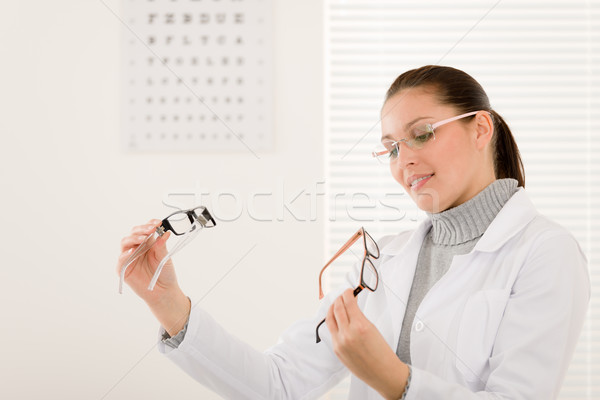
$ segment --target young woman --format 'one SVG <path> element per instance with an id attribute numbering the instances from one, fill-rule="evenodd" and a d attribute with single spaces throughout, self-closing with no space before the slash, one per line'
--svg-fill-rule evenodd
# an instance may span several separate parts
<path id="1" fill-rule="evenodd" d="M 172 263 L 166 265 L 154 291 L 147 291 L 148 282 L 165 253 L 166 234 L 127 271 L 126 281 L 147 304 L 165 329 L 159 350 L 194 378 L 228 399 L 317 399 L 350 372 L 352 377 L 349 399 L 556 399 L 580 333 L 590 295 L 586 258 L 570 232 L 536 212 L 524 188 L 524 173 L 517 145 L 505 121 L 492 109 L 483 88 L 469 75 L 451 67 L 427 66 L 401 74 L 388 91 L 382 111 L 382 149 L 373 154 L 388 161 L 394 178 L 429 217 L 415 230 L 380 239 L 376 250 L 365 248 L 365 259 L 348 278 L 347 287 L 326 296 L 313 320 L 297 322 L 283 334 L 279 343 L 262 354 L 229 335 L 201 308 L 190 309 L 190 301 L 178 287 Z M 123 239 L 119 266 L 136 246 L 161 223 L 153 219 Z M 364 289 L 361 271 L 366 260 L 374 265 L 379 275 L 378 290 L 356 293 L 357 284 Z M 318 330 L 322 343 L 315 343 L 315 328 L 324 317 L 327 322 Z"/>

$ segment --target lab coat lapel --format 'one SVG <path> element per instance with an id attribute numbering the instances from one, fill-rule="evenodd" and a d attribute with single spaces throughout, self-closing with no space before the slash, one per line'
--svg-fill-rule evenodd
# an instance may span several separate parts
<path id="1" fill-rule="evenodd" d="M 472 253 L 479 251 L 488 252 L 495 252 L 516 234 L 522 230 L 538 213 L 525 190 L 521 187 L 506 203 L 496 216 L 484 234 L 475 246 Z"/>
<path id="2" fill-rule="evenodd" d="M 432 225 L 430 219 L 425 219 L 407 240 L 406 235 L 401 234 L 381 249 L 382 261 L 379 267 L 380 280 L 379 287 L 382 291 L 377 293 L 367 305 L 365 311 L 374 316 L 378 316 L 374 321 L 376 325 L 390 346 L 395 350 L 400 336 L 400 332 L 421 246 L 426 235 Z M 471 253 L 462 256 L 458 256 L 456 261 L 462 264 L 469 263 L 478 251 L 493 252 L 526 226 L 538 214 L 524 189 L 520 188 L 507 202 L 490 225 Z"/>
<path id="3" fill-rule="evenodd" d="M 431 227 L 431 221 L 427 219 L 421 223 L 408 239 L 401 237 L 393 241 L 381 250 L 383 256 L 387 256 L 380 266 L 380 287 L 385 295 L 384 299 L 387 307 L 383 308 L 387 310 L 386 319 L 389 323 L 381 323 L 379 327 L 382 334 L 391 347 L 395 350 L 398 342 L 401 326 L 404 316 L 406 305 L 412 284 L 419 252 L 425 236 Z"/>

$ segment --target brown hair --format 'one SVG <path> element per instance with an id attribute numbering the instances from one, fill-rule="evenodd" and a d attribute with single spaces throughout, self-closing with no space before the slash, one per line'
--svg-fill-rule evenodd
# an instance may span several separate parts
<path id="1" fill-rule="evenodd" d="M 502 117 L 491 108 L 488 97 L 481 85 L 472 77 L 463 71 L 447 66 L 428 65 L 416 69 L 410 70 L 400 75 L 392 84 L 388 90 L 385 98 L 385 102 L 399 92 L 406 89 L 426 86 L 433 89 L 438 101 L 442 104 L 455 107 L 459 113 L 483 110 L 490 112 L 494 125 L 495 133 L 493 137 L 492 146 L 494 154 L 494 167 L 496 178 L 512 178 L 517 180 L 519 186 L 525 187 L 525 173 L 519 150 L 510 129 Z"/>

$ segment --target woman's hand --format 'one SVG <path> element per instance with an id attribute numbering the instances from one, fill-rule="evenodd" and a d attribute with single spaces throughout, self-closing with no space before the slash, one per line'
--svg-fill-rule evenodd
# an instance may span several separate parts
<path id="1" fill-rule="evenodd" d="M 331 305 L 326 318 L 326 323 L 331 335 L 333 343 L 333 350 L 342 363 L 352 371 L 356 376 L 375 389 L 384 397 L 390 399 L 398 399 L 402 396 L 408 377 L 408 366 L 401 361 L 387 343 L 375 326 L 367 319 L 359 308 L 352 289 L 348 289 Z"/>
<path id="2" fill-rule="evenodd" d="M 139 297 L 147 303 L 159 321 L 171 336 L 175 335 L 184 326 L 190 310 L 190 304 L 188 299 L 181 290 L 178 284 L 172 260 L 167 260 L 152 292 L 147 288 L 159 264 L 168 252 L 166 244 L 171 232 L 166 232 L 163 236 L 156 239 L 151 238 L 147 244 L 149 250 L 135 260 L 127 269 L 125 275 L 125 281 Z M 118 259 L 117 272 L 120 276 L 122 267 L 128 258 L 145 239 L 154 232 L 161 223 L 161 220 L 150 220 L 147 224 L 136 226 L 132 229 L 130 234 L 121 240 L 121 253 Z"/>

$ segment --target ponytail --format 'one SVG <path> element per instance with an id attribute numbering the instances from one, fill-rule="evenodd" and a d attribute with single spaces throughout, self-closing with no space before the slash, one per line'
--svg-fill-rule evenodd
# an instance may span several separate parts
<path id="1" fill-rule="evenodd" d="M 511 131 L 509 127 L 502 117 L 495 110 L 490 110 L 494 124 L 495 131 L 493 145 L 495 152 L 494 168 L 497 179 L 508 178 L 512 178 L 517 180 L 520 187 L 525 187 L 525 179 L 524 168 L 518 147 Z"/>

